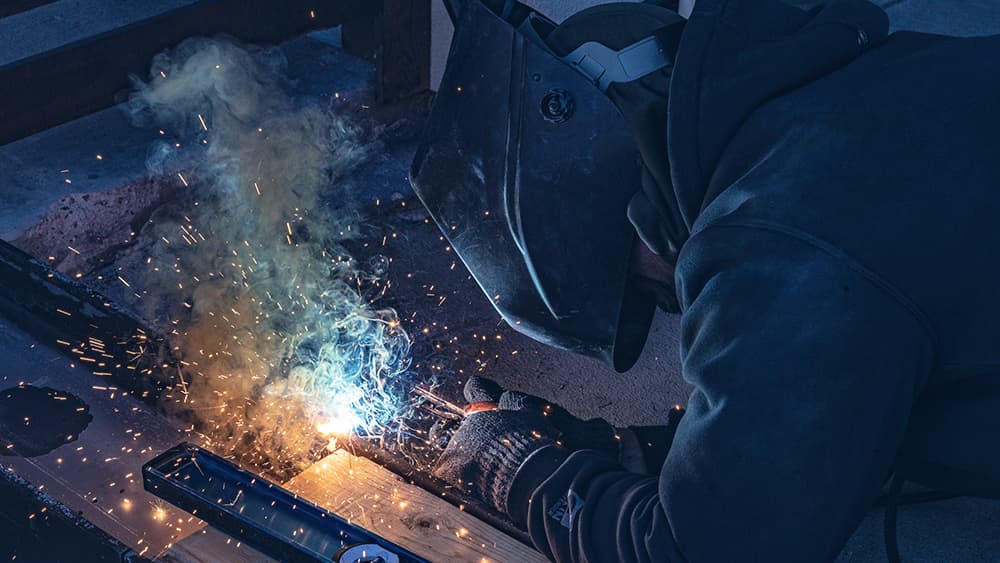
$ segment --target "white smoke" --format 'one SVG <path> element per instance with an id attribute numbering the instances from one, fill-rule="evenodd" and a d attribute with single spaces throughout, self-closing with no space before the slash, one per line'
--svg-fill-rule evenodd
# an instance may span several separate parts
<path id="1" fill-rule="evenodd" d="M 379 434 L 409 409 L 399 381 L 409 367 L 409 339 L 393 310 L 375 306 L 386 286 L 382 261 L 360 266 L 341 244 L 359 233 L 355 218 L 323 203 L 327 200 L 349 201 L 349 173 L 366 158 L 368 149 L 352 124 L 316 103 L 303 103 L 286 94 L 285 61 L 280 51 L 251 49 L 226 40 L 194 39 L 154 59 L 148 80 L 135 80 L 136 92 L 128 104 L 137 124 L 163 129 L 167 140 L 151 150 L 150 168 L 162 170 L 178 143 L 198 143 L 203 149 L 181 175 L 188 187 L 182 202 L 157 214 L 146 234 L 153 240 L 145 280 L 147 313 L 161 317 L 169 310 L 173 347 L 185 366 L 185 382 L 173 391 L 172 398 L 197 415 L 203 432 L 217 450 L 249 449 L 289 467 L 299 466 L 315 443 L 317 431 Z"/>

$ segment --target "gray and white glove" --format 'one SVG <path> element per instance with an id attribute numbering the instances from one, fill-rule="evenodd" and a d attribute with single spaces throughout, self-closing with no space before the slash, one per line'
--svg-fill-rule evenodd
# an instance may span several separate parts
<path id="1" fill-rule="evenodd" d="M 560 433 L 544 415 L 545 403 L 540 399 L 517 392 L 505 391 L 494 382 L 473 376 L 466 384 L 464 394 L 468 403 L 466 419 L 452 437 L 433 472 L 435 476 L 459 488 L 504 513 L 511 514 L 508 505 L 511 489 L 518 472 L 529 457 L 545 448 L 562 449 L 555 446 Z"/>
<path id="2" fill-rule="evenodd" d="M 536 487 L 551 475 L 572 451 L 585 449 L 602 453 L 622 464 L 624 468 L 637 473 L 657 474 L 663 462 L 683 412 L 679 409 L 671 411 L 667 426 L 617 429 L 602 419 L 582 420 L 540 398 L 513 391 L 506 391 L 490 380 L 473 376 L 465 385 L 466 419 L 452 436 L 438 462 L 433 474 L 512 518 L 517 524 L 522 524 L 529 500 Z"/>

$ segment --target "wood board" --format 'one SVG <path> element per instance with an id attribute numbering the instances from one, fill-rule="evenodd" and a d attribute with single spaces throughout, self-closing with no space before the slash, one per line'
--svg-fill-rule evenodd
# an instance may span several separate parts
<path id="1" fill-rule="evenodd" d="M 205 526 L 202 530 L 196 532 L 178 542 L 165 554 L 156 560 L 163 563 L 277 563 L 275 560 L 209 526 Z"/>
<path id="2" fill-rule="evenodd" d="M 541 554 L 431 493 L 411 484 L 370 460 L 339 450 L 316 463 L 283 486 L 289 490 L 431 561 L 445 561 L 530 563 L 547 561 Z M 246 561 L 270 561 L 261 554 L 214 530 L 207 529 L 177 543 L 162 560 L 179 563 L 197 563 L 223 560 L 239 563 Z"/>

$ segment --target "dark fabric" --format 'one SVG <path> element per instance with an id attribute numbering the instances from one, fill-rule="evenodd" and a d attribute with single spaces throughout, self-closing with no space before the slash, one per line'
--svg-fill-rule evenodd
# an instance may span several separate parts
<path id="1" fill-rule="evenodd" d="M 555 445 L 551 445 L 539 449 L 528 456 L 516 474 L 512 482 L 508 497 L 506 512 L 514 522 L 520 526 L 525 527 L 531 497 L 539 486 L 560 467 L 572 451 Z"/>
<path id="2" fill-rule="evenodd" d="M 1000 425 L 1000 299 L 1000 269 L 992 254 L 1000 245 L 1000 134 L 1000 37 L 961 39 L 911 33 L 888 35 L 885 13 L 863 0 L 843 0 L 808 13 L 771 0 L 699 0 L 683 36 L 670 88 L 667 134 L 673 194 L 691 234 L 678 256 L 676 280 L 683 313 L 681 351 L 684 377 L 696 387 L 658 479 L 623 471 L 614 461 L 587 451 L 574 452 L 530 497 L 528 528 L 536 547 L 556 561 L 812 562 L 833 560 L 876 496 L 897 458 L 946 484 L 960 477 L 985 489 L 1000 476 L 1000 449 L 993 444 Z"/>

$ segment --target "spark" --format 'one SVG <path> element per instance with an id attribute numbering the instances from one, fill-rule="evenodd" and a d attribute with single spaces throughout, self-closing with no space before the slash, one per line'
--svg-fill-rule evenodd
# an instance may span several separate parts
<path id="1" fill-rule="evenodd" d="M 157 125 L 171 130 L 182 129 L 196 112 L 207 143 L 204 165 L 190 181 L 177 172 L 190 206 L 178 217 L 153 224 L 144 236 L 166 243 L 150 245 L 155 257 L 134 285 L 150 308 L 172 303 L 170 345 L 179 358 L 179 381 L 173 396 L 177 408 L 196 414 L 200 439 L 227 454 L 253 444 L 241 462 L 273 471 L 303 462 L 317 438 L 334 439 L 352 434 L 375 437 L 394 431 L 414 410 L 414 400 L 406 394 L 410 365 L 410 338 L 393 310 L 376 304 L 390 286 L 387 277 L 388 262 L 368 266 L 351 257 L 340 243 L 356 236 L 357 228 L 322 204 L 322 197 L 367 154 L 358 131 L 326 108 L 291 104 L 281 91 L 259 90 L 281 81 L 253 79 L 253 73 L 216 74 L 201 81 L 184 73 L 214 67 L 221 51 L 245 60 L 233 45 L 212 41 L 212 48 L 183 56 L 211 56 L 204 65 L 164 60 L 171 81 L 142 84 L 137 104 L 147 99 L 157 108 L 167 108 Z M 220 90 L 247 94 L 216 105 Z M 219 89 L 218 80 L 245 80 Z M 205 98 L 214 113 L 196 110 Z M 270 197 L 260 199 L 264 181 Z M 186 244 L 170 244 L 178 234 Z M 212 117 L 213 127 L 209 130 L 204 115 Z"/>
<path id="2" fill-rule="evenodd" d="M 152 518 L 156 521 L 161 522 L 165 521 L 168 515 L 167 511 L 161 506 L 154 505 L 152 513 Z"/>

